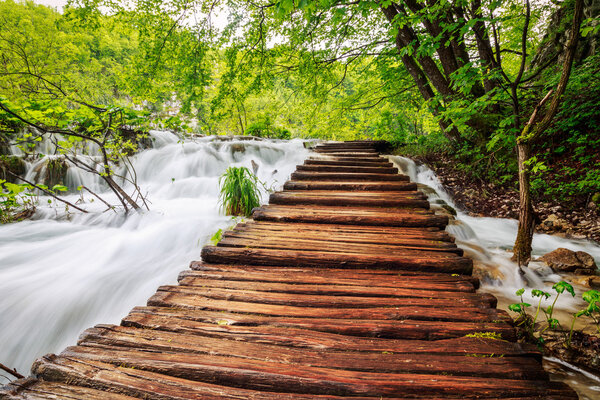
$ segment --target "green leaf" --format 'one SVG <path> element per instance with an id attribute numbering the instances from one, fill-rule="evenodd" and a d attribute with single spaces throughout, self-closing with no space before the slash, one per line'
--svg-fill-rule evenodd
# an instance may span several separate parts
<path id="1" fill-rule="evenodd" d="M 558 293 L 562 293 L 566 290 L 567 292 L 571 293 L 573 297 L 575 296 L 575 292 L 573 286 L 568 283 L 564 281 L 560 281 L 556 283 L 551 287 Z"/>
<path id="2" fill-rule="evenodd" d="M 53 191 L 59 191 L 63 192 L 68 191 L 68 187 L 67 187 L 63 185 L 57 184 L 58 185 L 54 185 L 52 188 Z"/>
<path id="3" fill-rule="evenodd" d="M 524 294 L 525 290 L 526 289 L 522 288 L 518 290 L 517 289 L 516 294 L 518 296 L 520 296 Z"/>

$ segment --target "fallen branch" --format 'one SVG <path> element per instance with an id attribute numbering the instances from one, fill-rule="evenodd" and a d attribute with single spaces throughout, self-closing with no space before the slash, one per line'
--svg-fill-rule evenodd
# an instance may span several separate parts
<path id="1" fill-rule="evenodd" d="M 19 379 L 21 379 L 25 378 L 24 376 L 19 373 L 18 373 L 16 369 L 11 369 L 3 364 L 1 362 L 0 364 L 0 369 L 4 370 L 5 371 Z"/>
<path id="2" fill-rule="evenodd" d="M 66 204 L 84 213 L 88 213 L 89 212 L 85 210 L 63 199 L 62 199 L 52 192 L 39 186 L 8 170 L 5 171 L 15 178 L 19 179 L 28 184 L 34 187 L 57 200 Z"/>

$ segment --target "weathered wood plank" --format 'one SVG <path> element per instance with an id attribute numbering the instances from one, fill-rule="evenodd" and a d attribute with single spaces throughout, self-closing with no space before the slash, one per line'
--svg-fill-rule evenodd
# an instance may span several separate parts
<path id="1" fill-rule="evenodd" d="M 342 166 L 362 166 L 369 167 L 367 166 L 376 167 L 393 167 L 393 164 L 384 159 L 373 161 L 360 161 L 356 160 L 348 161 L 340 161 L 335 159 L 329 158 L 310 158 L 305 161 L 305 165 L 319 165 Z"/>
<path id="2" fill-rule="evenodd" d="M 110 325 L 99 325 L 88 329 L 80 336 L 78 344 L 87 346 L 102 345 L 149 349 L 161 351 L 211 354 L 215 351 L 220 350 L 218 354 L 248 357 L 300 357 L 304 355 L 320 358 L 332 353 L 337 356 L 344 355 L 348 357 L 391 355 L 403 355 L 424 357 L 428 355 L 487 358 L 491 357 L 510 358 L 514 357 L 531 358 L 541 363 L 542 355 L 538 348 L 532 345 L 514 343 L 502 340 L 468 337 L 430 341 L 351 337 L 302 329 L 262 326 L 206 325 L 207 329 L 199 334 L 192 334 Z M 354 369 L 349 362 L 344 368 Z"/>
<path id="3" fill-rule="evenodd" d="M 224 311 L 208 311 L 191 308 L 184 309 L 161 306 L 148 306 L 146 307 L 136 307 L 122 321 L 122 325 L 150 329 L 159 329 L 168 331 L 201 334 L 207 330 L 214 330 L 215 326 L 234 325 L 246 326 L 265 325 L 272 327 L 305 329 L 349 336 L 386 338 L 391 339 L 432 340 L 455 338 L 480 332 L 492 332 L 498 334 L 505 340 L 516 341 L 515 329 L 509 324 L 495 320 L 491 322 L 452 322 L 401 320 L 342 319 L 288 317 L 267 316 L 255 314 L 243 314 Z"/>
<path id="4" fill-rule="evenodd" d="M 370 182 L 364 181 L 317 181 L 308 181 L 292 180 L 284 183 L 284 190 L 345 190 L 368 191 L 413 191 L 417 190 L 417 184 L 412 182 L 404 182 L 374 181 Z"/>
<path id="5" fill-rule="evenodd" d="M 10 383 L 4 387 L 0 387 L 0 399 L 7 400 L 39 400 L 43 399 L 50 400 L 114 400 L 134 400 L 135 398 L 119 394 L 61 383 L 41 381 L 33 378 L 25 378 Z"/>
<path id="6" fill-rule="evenodd" d="M 470 275 L 472 271 L 473 263 L 471 259 L 450 253 L 407 250 L 405 255 L 366 254 L 333 252 L 322 253 L 311 251 L 299 251 L 271 249 L 224 247 L 207 246 L 202 249 L 201 255 L 204 261 L 211 263 L 223 264 L 243 262 L 247 264 L 280 266 L 285 265 L 307 267 L 363 268 L 372 268 L 417 271 L 443 272 Z"/>
<path id="7" fill-rule="evenodd" d="M 209 286 L 200 286 L 200 282 L 196 285 L 183 285 L 177 286 L 167 285 L 159 287 L 158 291 L 163 291 L 198 295 L 200 303 L 203 297 L 218 300 L 225 300 L 252 303 L 269 304 L 303 307 L 344 308 L 371 308 L 407 307 L 414 306 L 422 307 L 467 308 L 490 308 L 489 298 L 473 294 L 464 294 L 464 296 L 456 296 L 462 293 L 452 292 L 455 296 L 445 298 L 441 295 L 434 298 L 410 294 L 407 289 L 403 297 L 358 296 L 338 294 L 333 295 L 327 294 L 297 293 L 298 291 L 292 293 L 277 291 L 254 290 L 241 288 L 237 289 Z"/>
<path id="8" fill-rule="evenodd" d="M 409 180 L 408 176 L 397 174 L 379 173 L 339 172 L 304 172 L 295 172 L 291 174 L 291 179 L 302 181 L 304 180 L 313 182 L 318 181 L 389 181 L 408 182 Z"/>
<path id="9" fill-rule="evenodd" d="M 223 235 L 221 240 L 217 246 L 226 247 L 261 248 L 316 251 L 327 252 L 341 252 L 363 254 L 374 254 L 385 253 L 389 255 L 400 254 L 405 254 L 407 250 L 413 250 L 437 252 L 448 252 L 463 256 L 463 250 L 457 247 L 447 246 L 426 246 L 422 243 L 416 246 L 405 243 L 401 245 L 367 244 L 343 242 L 338 242 L 315 239 L 296 239 L 288 237 L 286 238 L 279 236 L 254 237 L 230 231 Z"/>
<path id="10" fill-rule="evenodd" d="M 269 202 L 271 204 L 306 205 L 354 206 L 393 207 L 408 207 L 429 209 L 429 202 L 425 197 L 420 195 L 402 195 L 393 197 L 378 195 L 367 196 L 361 195 L 361 192 L 349 192 L 343 195 L 339 193 L 331 196 L 326 193 L 313 191 L 284 191 L 282 192 L 276 192 L 270 195 Z"/>
<path id="11" fill-rule="evenodd" d="M 343 374 L 347 371 L 361 371 L 379 374 L 386 377 L 390 374 L 411 374 L 444 375 L 476 377 L 492 377 L 496 379 L 508 379 L 537 380 L 548 379 L 539 362 L 532 358 L 520 357 L 505 358 L 497 357 L 477 357 L 434 355 L 405 355 L 368 353 L 364 354 L 341 352 L 319 352 L 286 348 L 279 346 L 271 346 L 205 338 L 205 343 L 198 343 L 199 347 L 196 352 L 167 351 L 163 348 L 158 349 L 148 347 L 141 349 L 95 343 L 67 348 L 60 356 L 78 359 L 98 361 L 118 366 L 125 365 L 140 369 L 193 380 L 203 376 L 207 371 L 227 368 L 249 370 L 264 372 L 283 370 L 293 376 L 293 368 L 305 369 L 319 368 L 339 370 Z M 274 388 L 282 391 L 286 388 Z M 220 384 L 230 384 L 226 381 Z"/>
<path id="12" fill-rule="evenodd" d="M 386 174 L 398 174 L 399 172 L 396 167 L 381 167 L 359 166 L 340 166 L 318 165 L 312 165 L 297 165 L 297 171 L 316 172 L 331 172 L 354 173 L 363 173 Z"/>
<path id="13" fill-rule="evenodd" d="M 327 283 L 343 285 L 349 285 L 402 288 L 415 288 L 433 290 L 473 292 L 479 284 L 479 280 L 471 276 L 415 271 L 389 270 L 330 268 L 308 267 L 247 265 L 233 264 L 215 264 L 195 261 L 190 264 L 191 271 L 183 271 L 180 276 L 198 274 L 210 274 L 211 279 L 220 279 L 250 281 L 301 283 Z"/>
<path id="14" fill-rule="evenodd" d="M 409 298 L 438 299 L 443 300 L 447 303 L 456 302 L 463 305 L 480 304 L 494 308 L 497 302 L 493 295 L 482 293 L 426 290 L 414 288 L 410 289 L 395 287 L 356 286 L 328 284 L 309 284 L 296 282 L 292 283 L 279 283 L 259 281 L 246 281 L 215 279 L 193 275 L 191 270 L 189 273 L 179 275 L 179 285 L 207 288 L 215 288 L 239 290 L 248 290 L 262 292 L 273 292 L 295 294 L 304 294 L 330 296 L 351 296 L 380 297 L 386 300 L 390 297 L 405 297 Z"/>
<path id="15" fill-rule="evenodd" d="M 273 206 L 269 205 L 254 209 L 252 216 L 257 221 L 292 222 L 361 225 L 379 225 L 401 227 L 433 227 L 444 228 L 448 223 L 448 217 L 444 215 L 437 215 L 425 212 L 427 210 L 413 209 L 408 210 L 386 208 L 376 209 L 352 207 L 336 207 L 318 206 L 307 208 L 296 206 L 277 205 Z"/>
<path id="16" fill-rule="evenodd" d="M 272 392 L 288 392 L 317 395 L 370 396 L 391 396 L 451 394 L 460 394 L 465 398 L 529 396 L 560 395 L 570 393 L 566 386 L 560 383 L 534 380 L 501 379 L 417 374 L 391 374 L 338 370 L 263 362 L 256 360 L 238 365 L 228 365 L 226 360 L 220 362 L 215 359 L 192 365 L 181 363 L 172 369 L 168 363 L 159 361 L 161 354 L 136 352 L 137 358 L 124 356 L 122 360 L 137 367 L 122 375 L 93 373 L 89 368 L 107 368 L 105 363 L 95 360 L 92 352 L 84 353 L 72 348 L 67 350 L 68 357 L 46 357 L 34 364 L 34 372 L 49 380 L 74 381 L 80 384 L 91 384 L 90 380 L 97 384 L 100 377 L 110 376 L 117 386 L 127 376 L 127 387 L 134 386 L 131 377 L 145 377 L 147 385 L 151 379 L 158 381 L 152 386 L 160 387 L 160 383 L 167 381 L 168 373 L 176 374 L 178 378 L 190 382 L 199 382 Z M 64 366 L 72 366 L 77 362 L 86 365 L 85 373 L 74 374 L 71 369 L 65 371 Z M 180 385 L 185 384 L 187 390 L 193 386 L 179 380 Z M 161 373 L 145 371 L 146 367 Z"/>

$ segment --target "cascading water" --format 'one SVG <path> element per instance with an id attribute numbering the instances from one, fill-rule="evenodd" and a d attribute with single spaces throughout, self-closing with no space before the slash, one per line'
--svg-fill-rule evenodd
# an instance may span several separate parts
<path id="1" fill-rule="evenodd" d="M 307 156 L 302 141 L 223 140 L 213 137 L 183 140 L 168 132 L 152 131 L 154 148 L 141 152 L 132 158 L 140 187 L 150 202 L 150 212 L 123 214 L 105 210 L 106 206 L 84 191 L 84 207 L 93 211 L 88 214 L 66 213 L 63 205 L 59 203 L 38 207 L 32 220 L 0 226 L 0 361 L 27 375 L 31 363 L 38 357 L 50 352 L 57 352 L 75 343 L 78 335 L 85 329 L 99 323 L 117 323 L 134 306 L 143 305 L 160 284 L 175 283 L 178 272 L 185 269 L 191 260 L 198 259 L 201 248 L 217 230 L 233 224 L 232 218 L 220 215 L 218 208 L 218 179 L 228 166 L 246 166 L 252 170 L 255 162 L 259 179 L 268 185 L 278 188 Z M 67 172 L 67 184 L 73 188 L 82 184 L 101 193 L 102 197 L 116 205 L 116 200 L 100 183 L 99 178 L 70 166 Z M 73 203 L 80 199 L 80 194 L 73 193 L 65 197 Z M 27 164 L 30 173 L 36 162 Z M 48 198 L 42 198 L 39 204 L 47 204 Z"/>
<path id="2" fill-rule="evenodd" d="M 565 278 L 538 263 L 533 263 L 521 273 L 517 264 L 511 261 L 511 252 L 517 232 L 517 221 L 513 219 L 473 217 L 458 209 L 452 199 L 444 189 L 435 173 L 425 165 L 416 165 L 413 160 L 398 156 L 389 156 L 390 160 L 405 174 L 409 176 L 412 181 L 422 185 L 420 189 L 426 194 L 432 204 L 441 199 L 457 211 L 457 217 L 447 226 L 447 231 L 454 235 L 458 246 L 465 250 L 465 254 L 472 258 L 484 273 L 481 290 L 494 294 L 498 299 L 498 308 L 506 309 L 509 303 L 519 302 L 514 292 L 521 288 L 538 288 L 553 293 L 551 285 Z M 546 359 L 545 366 L 551 373 L 552 379 L 564 381 L 576 389 L 581 399 L 600 399 L 600 379 L 590 374 L 554 359 Z M 572 240 L 545 234 L 534 234 L 532 258 L 543 255 L 560 247 L 587 252 L 595 258 L 597 265 L 600 265 L 600 246 L 587 240 Z M 558 317 L 569 321 L 572 313 L 584 307 L 584 303 L 567 295 L 562 295 L 556 305 Z M 531 297 L 529 289 L 524 294 L 525 301 L 536 305 L 538 300 Z M 574 284 L 576 290 L 579 294 L 588 289 Z"/>

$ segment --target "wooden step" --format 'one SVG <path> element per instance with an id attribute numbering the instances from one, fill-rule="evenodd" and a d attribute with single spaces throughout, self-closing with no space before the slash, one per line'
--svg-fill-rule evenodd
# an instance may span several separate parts
<path id="1" fill-rule="evenodd" d="M 317 181 L 393 181 L 400 181 L 405 182 L 409 181 L 409 177 L 405 175 L 385 173 L 373 173 L 345 172 L 295 172 L 291 174 L 291 180 L 301 181 L 303 180 L 312 182 Z"/>
<path id="2" fill-rule="evenodd" d="M 306 207 L 282 205 L 270 205 L 254 209 L 252 216 L 255 221 L 292 222 L 361 225 L 408 227 L 433 227 L 444 228 L 448 222 L 448 217 L 444 215 L 435 215 L 412 209 L 408 211 L 401 209 L 381 208 L 381 209 L 350 207 L 332 207 L 322 206 Z"/>
<path id="3" fill-rule="evenodd" d="M 326 191 L 309 191 L 286 191 L 276 192 L 270 195 L 269 202 L 271 204 L 303 205 L 360 206 L 387 207 L 396 207 L 429 208 L 429 203 L 425 197 L 421 192 L 399 192 L 393 197 L 382 195 L 381 192 L 340 192 L 333 196 L 329 196 Z"/>
<path id="4" fill-rule="evenodd" d="M 42 381 L 32 378 L 24 378 L 10 383 L 4 387 L 0 386 L 0 399 L 7 400 L 31 400 L 52 399 L 59 400 L 74 399 L 97 400 L 133 400 L 136 398 L 125 395 L 78 386 L 74 386 L 66 383 Z"/>
<path id="5" fill-rule="evenodd" d="M 202 310 L 194 306 L 183 308 L 179 305 L 175 308 L 166 306 L 168 299 L 159 305 L 143 307 L 136 307 L 121 321 L 122 325 L 146 329 L 156 329 L 174 332 L 201 334 L 218 330 L 223 326 L 233 325 L 245 328 L 260 326 L 303 329 L 349 336 L 413 340 L 437 340 L 463 337 L 467 335 L 476 335 L 482 332 L 496 334 L 503 340 L 516 341 L 516 336 L 513 326 L 501 320 L 481 321 L 452 321 L 414 320 L 410 319 L 400 320 L 389 319 L 385 320 L 378 320 L 365 313 L 368 319 L 315 317 L 319 311 L 312 313 L 312 317 L 297 317 L 257 314 L 255 309 L 245 312 L 237 312 Z"/>
<path id="6" fill-rule="evenodd" d="M 349 161 L 341 161 L 331 158 L 310 158 L 304 161 L 304 165 L 327 166 L 348 166 L 352 167 L 356 166 L 363 167 L 382 167 L 389 168 L 395 165 L 384 159 L 376 161 L 359 161 L 355 160 Z"/>
<path id="7" fill-rule="evenodd" d="M 417 184 L 410 182 L 382 181 L 373 181 L 369 182 L 365 181 L 320 181 L 292 180 L 284 183 L 284 190 L 306 190 L 357 191 L 417 191 Z"/>
<path id="8" fill-rule="evenodd" d="M 319 165 L 297 165 L 297 171 L 316 172 L 330 172 L 353 173 L 362 173 L 385 174 L 398 174 L 398 169 L 394 167 L 383 167 L 361 166 L 341 166 Z"/>

